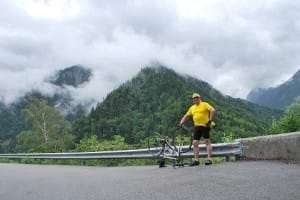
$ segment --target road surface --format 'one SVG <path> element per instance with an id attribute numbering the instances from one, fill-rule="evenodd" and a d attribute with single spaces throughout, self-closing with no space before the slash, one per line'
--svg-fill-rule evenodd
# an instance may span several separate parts
<path id="1" fill-rule="evenodd" d="M 300 166 L 295 164 L 288 164 L 278 161 L 238 161 L 206 166 L 202 165 L 194 167 L 188 167 L 173 169 L 172 167 L 160 168 L 156 166 L 112 167 L 96 167 L 74 166 L 46 165 L 2 164 L 0 164 L 0 200 L 120 200 L 124 199 L 149 200 L 177 200 L 175 199 L 186 200 L 198 199 L 205 200 L 252 200 L 256 199 L 285 200 L 300 200 Z"/>

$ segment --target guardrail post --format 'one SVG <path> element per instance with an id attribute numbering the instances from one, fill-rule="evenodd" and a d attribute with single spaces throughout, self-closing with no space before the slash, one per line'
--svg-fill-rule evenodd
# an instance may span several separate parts
<path id="1" fill-rule="evenodd" d="M 227 156 L 226 154 L 225 159 L 227 163 L 230 159 L 230 156 L 228 155 Z"/>
<path id="2" fill-rule="evenodd" d="M 239 155 L 235 155 L 235 160 L 241 160 L 241 156 Z"/>

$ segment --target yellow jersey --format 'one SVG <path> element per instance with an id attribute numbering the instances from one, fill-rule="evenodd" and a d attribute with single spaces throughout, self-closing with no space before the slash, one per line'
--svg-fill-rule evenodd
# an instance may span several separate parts
<path id="1" fill-rule="evenodd" d="M 195 126 L 206 126 L 206 124 L 209 120 L 209 117 L 210 111 L 212 108 L 212 106 L 206 102 L 200 102 L 197 106 L 197 104 L 192 105 L 188 110 L 186 114 L 186 115 L 191 116 L 193 117 L 194 125 Z"/>

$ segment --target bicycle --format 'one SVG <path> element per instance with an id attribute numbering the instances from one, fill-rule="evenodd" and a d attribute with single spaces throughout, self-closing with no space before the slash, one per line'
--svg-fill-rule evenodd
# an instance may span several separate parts
<path id="1" fill-rule="evenodd" d="M 173 168 L 180 167 L 184 167 L 185 163 L 184 163 L 181 155 L 190 151 L 192 146 L 192 133 L 184 126 L 179 126 L 171 136 L 171 139 L 170 137 L 166 135 L 162 135 L 156 132 L 151 133 L 148 138 L 148 149 L 152 156 L 157 158 L 158 160 L 159 167 L 165 167 L 165 159 L 171 159 L 173 162 Z"/>

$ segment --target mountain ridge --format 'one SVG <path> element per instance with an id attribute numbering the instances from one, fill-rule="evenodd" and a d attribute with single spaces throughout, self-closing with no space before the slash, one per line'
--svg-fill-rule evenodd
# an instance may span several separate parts
<path id="1" fill-rule="evenodd" d="M 117 134 L 123 136 L 128 143 L 133 144 L 138 144 L 146 138 L 147 134 L 152 131 L 157 131 L 163 133 L 173 133 L 181 117 L 192 103 L 191 96 L 192 92 L 198 92 L 201 94 L 203 101 L 207 101 L 217 109 L 217 114 L 215 120 L 217 125 L 213 132 L 212 137 L 213 141 L 220 141 L 224 134 L 231 134 L 235 137 L 257 136 L 263 134 L 263 130 L 271 123 L 274 118 L 278 118 L 283 112 L 277 110 L 266 108 L 241 99 L 237 99 L 223 94 L 214 88 L 208 83 L 185 74 L 180 74 L 173 70 L 161 65 L 144 67 L 138 74 L 112 91 L 85 116 L 84 108 L 72 109 L 73 113 L 72 116 L 67 118 L 73 123 L 73 134 L 76 139 L 75 143 L 79 143 L 81 139 L 93 135 L 97 135 L 99 139 L 110 139 Z M 9 109 L 0 103 L 0 149 L 9 150 L 9 146 L 13 147 L 14 143 L 14 139 L 22 130 L 26 130 L 26 125 L 20 111 L 26 107 L 31 97 L 36 97 L 47 100 L 50 105 L 59 110 L 63 108 L 54 106 L 59 102 L 66 103 L 67 108 L 71 97 L 69 95 L 63 96 L 57 95 L 49 98 L 44 96 L 38 92 L 33 91 L 14 103 Z M 61 86 L 63 89 L 66 84 L 63 80 Z M 186 126 L 192 126 L 191 121 L 189 121 Z M 82 85 L 77 82 L 73 87 Z M 85 80 L 83 84 L 88 83 Z"/>
<path id="2" fill-rule="evenodd" d="M 265 106 L 276 109 L 284 110 L 288 106 L 290 105 L 298 99 L 300 98 L 300 70 L 298 70 L 290 79 L 280 85 L 276 87 L 266 88 L 257 88 L 250 91 L 246 98 L 249 101 L 260 105 Z"/>
<path id="3" fill-rule="evenodd" d="M 88 69 L 82 66 L 78 65 L 74 65 L 58 71 L 52 76 L 44 81 L 57 86 L 58 88 L 56 93 L 52 96 L 43 95 L 41 92 L 34 90 L 29 91 L 23 96 L 11 104 L 7 105 L 0 101 L 0 153 L 2 148 L 6 150 L 13 146 L 15 137 L 18 134 L 23 130 L 26 129 L 26 124 L 22 115 L 21 110 L 27 107 L 33 97 L 40 99 L 46 100 L 50 106 L 54 107 L 58 111 L 68 119 L 68 120 L 73 121 L 85 115 L 86 111 L 84 105 L 80 104 L 74 105 L 72 102 L 72 98 L 65 86 L 78 87 L 82 86 L 84 83 L 88 82 L 90 77 L 92 76 L 92 72 Z"/>
<path id="4" fill-rule="evenodd" d="M 216 108 L 217 112 L 215 120 L 217 125 L 213 139 L 219 141 L 224 133 L 232 133 L 235 137 L 256 136 L 263 133 L 263 130 L 271 123 L 274 118 L 278 118 L 283 112 L 271 109 L 254 104 L 245 100 L 233 98 L 223 94 L 206 82 L 187 75 L 178 74 L 177 72 L 164 66 L 144 67 L 136 76 L 108 94 L 104 100 L 96 106 L 86 118 L 76 123 L 75 128 L 78 138 L 78 142 L 82 138 L 92 135 L 96 135 L 101 139 L 110 139 L 116 134 L 123 136 L 128 143 L 135 143 L 144 139 L 152 131 L 156 131 L 164 133 L 173 133 L 181 118 L 192 103 L 191 95 L 195 92 L 199 92 L 203 100 L 208 102 Z M 192 127 L 191 120 L 187 125 Z M 242 129 L 237 127 L 243 127 Z"/>

